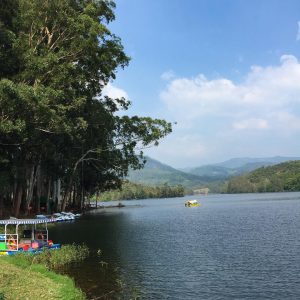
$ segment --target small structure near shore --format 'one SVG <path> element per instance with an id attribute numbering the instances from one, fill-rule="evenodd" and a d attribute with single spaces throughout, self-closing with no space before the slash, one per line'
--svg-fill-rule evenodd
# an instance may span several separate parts
<path id="1" fill-rule="evenodd" d="M 101 206 L 98 202 L 91 202 L 88 204 L 88 208 L 91 209 L 96 209 L 113 208 L 122 208 L 126 206 L 120 202 L 117 203 L 119 204 L 113 205 L 103 205 L 103 201 Z"/>
<path id="2" fill-rule="evenodd" d="M 196 195 L 198 194 L 203 195 L 208 195 L 209 191 L 209 188 L 200 188 L 202 189 L 197 189 L 193 190 L 193 194 Z"/>
<path id="3" fill-rule="evenodd" d="M 50 219 L 47 218 L 43 219 L 14 219 L 0 220 L 0 225 L 4 226 L 4 233 L 0 234 L 0 255 L 12 255 L 16 253 L 21 251 L 30 252 L 34 253 L 42 251 L 44 249 L 57 249 L 62 246 L 59 244 L 54 244 L 51 239 L 49 241 L 47 224 L 55 222 L 56 220 L 52 218 Z M 19 232 L 19 226 L 25 226 L 21 235 Z M 8 230 L 12 225 L 16 230 Z M 37 227 L 37 225 L 43 225 L 42 229 Z"/>

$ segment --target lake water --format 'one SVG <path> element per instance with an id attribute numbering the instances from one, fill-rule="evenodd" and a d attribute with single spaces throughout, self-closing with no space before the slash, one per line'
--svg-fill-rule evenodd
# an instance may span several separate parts
<path id="1" fill-rule="evenodd" d="M 127 207 L 119 209 L 105 209 L 92 211 L 74 223 L 59 224 L 50 230 L 50 237 L 63 243 L 85 243 L 92 249 L 91 256 L 84 262 L 73 266 L 66 272 L 75 278 L 76 283 L 86 292 L 89 298 L 107 296 L 100 299 L 114 299 L 118 297 L 127 299 L 135 288 L 143 299 L 296 299 L 300 299 L 300 193 L 273 193 L 271 194 L 215 195 L 167 199 L 159 199 L 123 202 Z M 185 208 L 183 203 L 188 199 L 198 199 L 203 205 L 199 207 Z M 100 248 L 103 256 L 98 257 L 96 252 Z"/>

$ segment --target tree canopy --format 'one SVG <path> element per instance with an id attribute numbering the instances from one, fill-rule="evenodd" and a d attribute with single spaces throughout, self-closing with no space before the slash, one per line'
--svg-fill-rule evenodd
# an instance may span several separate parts
<path id="1" fill-rule="evenodd" d="M 158 186 L 151 186 L 132 182 L 124 181 L 120 189 L 109 190 L 99 195 L 94 195 L 92 199 L 93 201 L 97 200 L 102 201 L 129 200 L 137 199 L 160 198 L 183 197 L 185 193 L 185 189 L 182 185 L 170 186 L 166 183 L 162 185 Z"/>
<path id="2" fill-rule="evenodd" d="M 142 166 L 138 156 L 143 157 L 142 148 L 151 145 L 157 145 L 159 140 L 171 132 L 171 124 L 163 120 L 137 116 L 130 117 L 118 111 L 128 109 L 131 103 L 125 98 L 113 99 L 103 94 L 103 89 L 111 80 L 115 79 L 118 70 L 127 66 L 130 60 L 125 53 L 120 39 L 109 30 L 108 26 L 115 18 L 114 12 L 115 2 L 108 0 L 2 0 L 0 4 L 0 184 L 0 208 L 4 206 L 13 207 L 16 216 L 22 208 L 26 213 L 31 207 L 39 211 L 42 197 L 58 202 L 58 191 L 61 185 L 63 195 L 60 209 L 64 209 L 69 204 L 81 206 L 85 196 L 94 192 L 120 186 L 121 180 L 127 173 L 129 167 L 138 168 Z"/>

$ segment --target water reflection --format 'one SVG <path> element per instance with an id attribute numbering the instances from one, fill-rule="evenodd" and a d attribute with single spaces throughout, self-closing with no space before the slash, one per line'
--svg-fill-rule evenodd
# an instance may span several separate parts
<path id="1" fill-rule="evenodd" d="M 66 244 L 75 242 L 79 244 L 83 243 L 87 245 L 91 251 L 90 256 L 84 262 L 74 264 L 60 272 L 67 274 L 74 278 L 76 283 L 87 295 L 89 299 L 96 296 L 103 296 L 103 300 L 107 294 L 108 299 L 120 299 L 120 294 L 127 294 L 130 287 L 127 287 L 120 271 L 120 249 L 118 245 L 120 230 L 118 229 L 126 215 L 121 212 L 112 214 L 108 213 L 103 214 L 97 210 L 97 214 L 93 213 L 86 215 L 77 222 L 57 224 L 54 228 L 51 228 L 50 232 L 51 238 Z"/>

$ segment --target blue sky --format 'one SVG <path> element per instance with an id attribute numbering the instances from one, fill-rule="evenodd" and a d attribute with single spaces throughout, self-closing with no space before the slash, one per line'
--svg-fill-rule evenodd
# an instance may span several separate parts
<path id="1" fill-rule="evenodd" d="M 113 95 L 124 95 L 133 102 L 129 113 L 161 118 L 177 123 L 173 129 L 173 133 L 161 142 L 159 146 L 145 151 L 149 156 L 176 167 L 188 167 L 223 161 L 235 157 L 261 157 L 277 155 L 290 156 L 300 156 L 300 64 L 298 60 L 300 56 L 300 1 L 250 0 L 252 1 L 237 0 L 117 0 L 116 19 L 110 26 L 111 31 L 121 37 L 126 53 L 133 58 L 128 68 L 118 71 L 117 79 L 107 87 L 107 93 Z"/>

